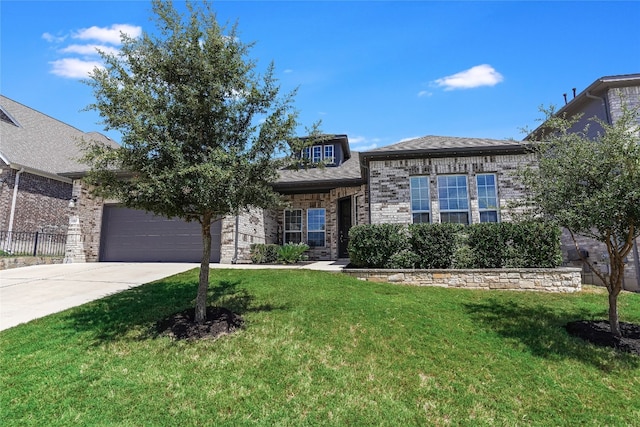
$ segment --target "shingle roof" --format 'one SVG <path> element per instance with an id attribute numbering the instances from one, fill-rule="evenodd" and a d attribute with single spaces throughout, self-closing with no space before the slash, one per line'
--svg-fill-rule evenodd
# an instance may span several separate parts
<path id="1" fill-rule="evenodd" d="M 600 96 L 607 90 L 616 88 L 640 86 L 640 73 L 634 74 L 616 75 L 600 77 L 590 85 L 554 113 L 557 117 L 563 115 L 572 116 L 581 110 L 593 95 Z M 540 138 L 545 127 L 545 123 L 543 123 L 530 133 L 523 139 L 526 141 L 535 140 Z"/>
<path id="2" fill-rule="evenodd" d="M 360 153 L 352 151 L 350 158 L 338 166 L 315 167 L 311 168 L 295 170 L 289 169 L 281 170 L 279 178 L 274 184 L 274 188 L 280 190 L 292 190 L 301 191 L 307 188 L 334 188 L 338 186 L 350 185 L 358 185 L 364 182 L 361 172 L 360 163 Z"/>
<path id="3" fill-rule="evenodd" d="M 0 106 L 3 113 L 0 122 L 0 157 L 13 167 L 24 167 L 49 174 L 56 175 L 63 172 L 88 170 L 88 167 L 77 160 L 81 153 L 78 141 L 83 138 L 87 140 L 98 140 L 118 147 L 116 143 L 105 136 L 96 132 L 87 133 L 1 95 L 0 96 Z"/>
<path id="4" fill-rule="evenodd" d="M 379 157 L 411 157 L 434 156 L 450 156 L 488 152 L 507 151 L 525 151 L 524 144 L 511 140 L 501 140 L 478 138 L 435 136 L 429 135 L 401 142 L 362 153 L 363 160 Z"/>

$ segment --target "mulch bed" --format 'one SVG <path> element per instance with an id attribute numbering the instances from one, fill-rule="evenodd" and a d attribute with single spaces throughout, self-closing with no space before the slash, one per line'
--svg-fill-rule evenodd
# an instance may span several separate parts
<path id="1" fill-rule="evenodd" d="M 156 323 L 157 332 L 161 335 L 166 336 L 176 340 L 214 339 L 222 335 L 230 334 L 243 327 L 244 321 L 241 316 L 223 307 L 207 307 L 206 321 L 201 324 L 194 323 L 195 313 L 195 308 L 191 308 L 172 315 Z"/>
<path id="2" fill-rule="evenodd" d="M 620 326 L 622 338 L 614 337 L 611 333 L 609 322 L 604 320 L 596 321 L 587 321 L 583 320 L 571 322 L 566 325 L 566 329 L 570 335 L 576 336 L 599 346 L 612 347 L 622 351 L 640 356 L 640 324 L 636 324 L 624 322 L 620 322 Z"/>

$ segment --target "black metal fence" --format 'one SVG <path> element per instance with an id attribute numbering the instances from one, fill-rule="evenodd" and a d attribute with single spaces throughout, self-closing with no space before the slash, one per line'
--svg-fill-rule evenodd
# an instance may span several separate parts
<path id="1" fill-rule="evenodd" d="M 66 234 L 60 233 L 24 232 L 18 232 L 0 231 L 0 256 L 63 256 L 65 252 Z"/>

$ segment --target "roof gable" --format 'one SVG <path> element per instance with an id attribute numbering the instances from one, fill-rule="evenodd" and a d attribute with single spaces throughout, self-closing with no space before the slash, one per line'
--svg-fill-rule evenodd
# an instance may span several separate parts
<path id="1" fill-rule="evenodd" d="M 47 175 L 57 176 L 57 174 L 70 171 L 87 170 L 87 166 L 77 160 L 81 155 L 80 141 L 97 139 L 115 146 L 119 145 L 100 134 L 87 134 L 74 127 L 10 99 L 0 94 L 0 104 L 1 110 L 0 119 L 2 142 L 0 146 L 0 156 L 13 168 L 25 167 L 36 173 L 41 172 Z"/>

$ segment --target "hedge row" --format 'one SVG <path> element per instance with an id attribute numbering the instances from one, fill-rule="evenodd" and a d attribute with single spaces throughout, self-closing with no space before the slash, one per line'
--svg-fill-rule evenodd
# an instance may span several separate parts
<path id="1" fill-rule="evenodd" d="M 557 226 L 543 222 L 521 222 L 517 223 L 485 223 L 466 226 L 458 224 L 413 224 L 408 226 L 397 224 L 360 225 L 351 228 L 349 235 L 349 254 L 351 263 L 358 267 L 371 268 L 408 268 L 431 269 L 468 268 L 551 268 L 559 266 L 562 261 L 560 245 L 560 230 Z"/>

